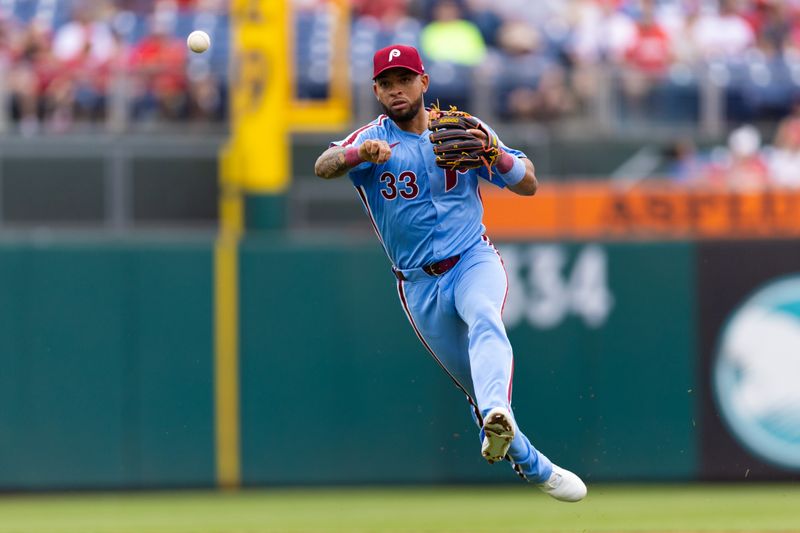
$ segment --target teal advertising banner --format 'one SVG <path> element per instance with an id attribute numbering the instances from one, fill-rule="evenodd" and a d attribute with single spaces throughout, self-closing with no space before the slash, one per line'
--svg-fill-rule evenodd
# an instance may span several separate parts
<path id="1" fill-rule="evenodd" d="M 699 331 L 698 379 L 702 385 L 701 424 L 701 478 L 712 480 L 800 479 L 800 311 L 800 246 L 797 240 L 775 240 L 756 242 L 711 242 L 697 244 L 697 299 Z"/>

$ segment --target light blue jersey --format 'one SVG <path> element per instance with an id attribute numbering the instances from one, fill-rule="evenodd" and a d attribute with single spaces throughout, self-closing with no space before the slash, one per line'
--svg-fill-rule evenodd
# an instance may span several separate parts
<path id="1" fill-rule="evenodd" d="M 352 169 L 349 174 L 390 260 L 399 269 L 417 268 L 461 253 L 477 243 L 486 230 L 482 223 L 483 207 L 478 188 L 479 178 L 483 178 L 500 187 L 506 186 L 495 172 L 491 178 L 486 167 L 461 173 L 436 167 L 428 129 L 421 135 L 401 130 L 386 114 L 377 119 L 354 132 L 343 140 L 331 144 L 340 146 L 359 145 L 369 139 L 385 140 L 391 147 L 393 153 L 387 162 L 379 165 L 365 162 Z M 510 149 L 501 144 L 502 148 L 516 157 L 527 157 L 521 151 Z"/>
<path id="2" fill-rule="evenodd" d="M 446 171 L 436 166 L 428 130 L 420 135 L 403 131 L 388 116 L 382 115 L 342 140 L 331 144 L 341 146 L 358 146 L 368 139 L 385 140 L 392 148 L 391 158 L 384 164 L 363 163 L 350 170 L 350 177 L 378 236 L 394 266 L 399 299 L 413 329 L 423 345 L 468 399 L 474 418 L 481 428 L 484 416 L 493 408 L 502 407 L 511 412 L 513 353 L 501 318 L 508 281 L 499 253 L 484 234 L 483 207 L 478 186 L 481 177 L 502 188 L 506 185 L 495 172 L 490 176 L 486 167 L 465 172 Z M 541 482 L 550 477 L 554 467 L 548 458 L 536 450 L 519 428 L 506 455 L 516 472 L 525 479 Z M 447 269 L 431 275 L 429 265 L 448 259 Z M 517 157 L 527 157 L 521 152 L 500 144 L 503 149 Z"/>

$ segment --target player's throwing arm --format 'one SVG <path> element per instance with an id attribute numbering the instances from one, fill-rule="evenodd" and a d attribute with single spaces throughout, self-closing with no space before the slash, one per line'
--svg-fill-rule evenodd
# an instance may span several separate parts
<path id="1" fill-rule="evenodd" d="M 317 160 L 315 164 L 315 174 L 324 179 L 332 179 L 346 174 L 349 170 L 363 162 L 378 164 L 384 163 L 390 159 L 392 150 L 387 141 L 368 139 L 358 146 L 350 146 L 346 147 L 334 146 L 325 151 Z"/>

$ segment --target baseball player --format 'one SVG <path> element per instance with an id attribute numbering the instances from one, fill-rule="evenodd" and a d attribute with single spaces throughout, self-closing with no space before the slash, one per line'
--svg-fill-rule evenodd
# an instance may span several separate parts
<path id="1" fill-rule="evenodd" d="M 479 146 L 487 146 L 495 151 L 475 156 L 480 168 L 464 169 L 457 161 L 445 169 L 433 148 L 443 143 L 431 143 L 432 131 L 428 129 L 431 110 L 425 108 L 423 96 L 430 84 L 418 51 L 411 46 L 391 45 L 374 54 L 373 89 L 384 113 L 344 139 L 334 143 L 316 160 L 315 173 L 325 180 L 349 174 L 372 225 L 393 266 L 400 302 L 419 340 L 468 399 L 474 419 L 480 428 L 481 454 L 490 464 L 507 458 L 517 473 L 558 500 L 573 502 L 583 499 L 587 488 L 577 475 L 554 464 L 532 445 L 516 424 L 511 407 L 513 352 L 501 319 L 508 281 L 500 255 L 486 235 L 482 220 L 483 210 L 478 187 L 479 177 L 521 195 L 534 195 L 538 186 L 533 165 L 524 153 L 504 146 L 491 128 L 474 118 L 466 134 Z M 457 119 L 446 118 L 441 123 L 454 125 Z"/>

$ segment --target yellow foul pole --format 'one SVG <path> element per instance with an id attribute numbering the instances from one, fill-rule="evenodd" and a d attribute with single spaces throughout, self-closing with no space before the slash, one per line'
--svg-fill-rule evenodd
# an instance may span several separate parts
<path id="1" fill-rule="evenodd" d="M 232 37 L 230 101 L 231 113 L 231 137 L 220 156 L 220 229 L 214 254 L 215 338 L 215 419 L 216 475 L 218 485 L 229 489 L 241 485 L 239 343 L 239 277 L 238 246 L 244 227 L 243 193 L 280 194 L 286 190 L 289 182 L 289 147 L 286 108 L 290 98 L 288 39 L 288 0 L 232 0 Z"/>
<path id="2" fill-rule="evenodd" d="M 287 190 L 291 180 L 289 129 L 341 129 L 350 122 L 350 95 L 348 69 L 349 4 L 347 0 L 329 0 L 328 5 L 338 22 L 333 37 L 332 81 L 330 98 L 322 102 L 297 102 L 293 97 L 292 85 L 290 0 L 231 0 L 231 69 L 230 82 L 231 136 L 220 155 L 220 228 L 214 251 L 214 377 L 216 477 L 219 487 L 235 488 L 241 485 L 242 469 L 241 453 L 239 353 L 239 242 L 246 226 L 245 196 L 272 195 L 278 199 Z"/>

